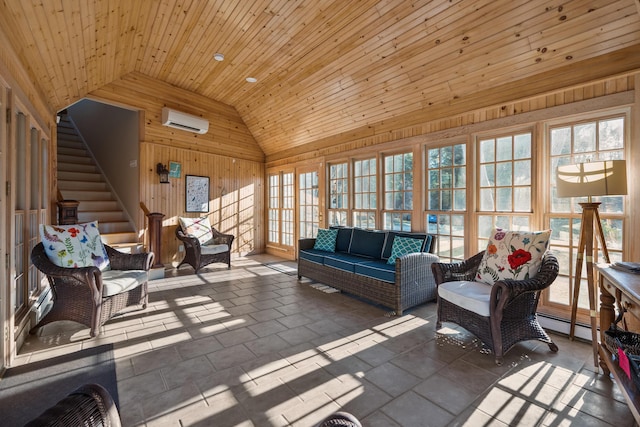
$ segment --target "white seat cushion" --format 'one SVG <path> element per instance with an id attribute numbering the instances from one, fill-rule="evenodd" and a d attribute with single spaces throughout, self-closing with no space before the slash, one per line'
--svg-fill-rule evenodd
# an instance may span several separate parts
<path id="1" fill-rule="evenodd" d="M 474 312 L 481 316 L 489 317 L 490 313 L 490 306 L 489 304 L 492 286 L 482 282 L 466 281 L 453 281 L 441 283 L 438 287 L 438 293 L 439 297 L 467 310 Z"/>
<path id="2" fill-rule="evenodd" d="M 148 272 L 143 270 L 109 270 L 102 272 L 103 290 L 103 297 L 106 297 L 129 291 L 139 286 L 148 280 Z"/>
<path id="3" fill-rule="evenodd" d="M 227 252 L 229 251 L 229 246 L 226 244 L 212 244 L 210 245 L 205 245 L 201 246 L 201 254 L 215 254 Z"/>

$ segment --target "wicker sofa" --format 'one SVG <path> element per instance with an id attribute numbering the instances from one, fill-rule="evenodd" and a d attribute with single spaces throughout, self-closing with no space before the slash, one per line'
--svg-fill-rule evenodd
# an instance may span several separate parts
<path id="1" fill-rule="evenodd" d="M 435 237 L 424 233 L 404 233 L 389 231 L 379 231 L 339 226 L 334 253 L 315 249 L 316 239 L 300 239 L 298 251 L 298 278 L 306 277 L 323 283 L 337 289 L 392 309 L 398 315 L 402 315 L 404 310 L 435 299 L 436 289 L 431 264 L 440 260 L 433 252 Z M 410 253 L 396 258 L 394 265 L 387 262 L 391 254 L 394 241 L 398 236 L 424 240 L 419 252 Z"/>

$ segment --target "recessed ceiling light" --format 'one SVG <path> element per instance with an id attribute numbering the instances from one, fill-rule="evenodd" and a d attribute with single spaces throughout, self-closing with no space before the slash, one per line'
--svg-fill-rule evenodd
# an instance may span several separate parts
<path id="1" fill-rule="evenodd" d="M 254 77 L 247 77 L 246 80 L 247 82 L 252 83 L 256 83 L 257 81 L 258 80 Z"/>
<path id="2" fill-rule="evenodd" d="M 224 55 L 221 53 L 215 53 L 214 56 L 213 56 L 216 61 L 223 61 L 224 59 Z"/>

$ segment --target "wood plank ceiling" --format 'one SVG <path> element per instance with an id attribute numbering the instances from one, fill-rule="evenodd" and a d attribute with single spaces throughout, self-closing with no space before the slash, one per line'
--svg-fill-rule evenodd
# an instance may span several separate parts
<path id="1" fill-rule="evenodd" d="M 5 0 L 0 3 L 0 24 L 53 110 L 59 110 L 128 73 L 137 72 L 214 99 L 235 107 L 267 156 L 314 146 L 313 142 L 339 140 L 340 136 L 363 134 L 362 130 L 397 120 L 405 123 L 425 121 L 435 108 L 507 85 L 519 89 L 519 83 L 536 82 L 535 76 L 552 76 L 555 70 L 586 77 L 626 72 L 640 67 L 640 0 L 359 0 L 179 0 Z M 598 70 L 571 64 L 588 64 L 599 57 Z M 212 56 L 216 51 L 225 54 L 224 62 L 216 62 Z M 246 83 L 245 77 L 256 77 L 257 83 Z M 517 90 L 508 95 L 517 99 Z"/>

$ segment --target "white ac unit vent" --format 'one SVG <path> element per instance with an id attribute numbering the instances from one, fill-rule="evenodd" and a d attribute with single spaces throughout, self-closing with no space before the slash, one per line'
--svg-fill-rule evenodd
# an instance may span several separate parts
<path id="1" fill-rule="evenodd" d="M 165 107 L 162 110 L 162 125 L 171 127 L 200 134 L 206 134 L 209 126 L 209 121 L 200 117 L 178 111 Z"/>

